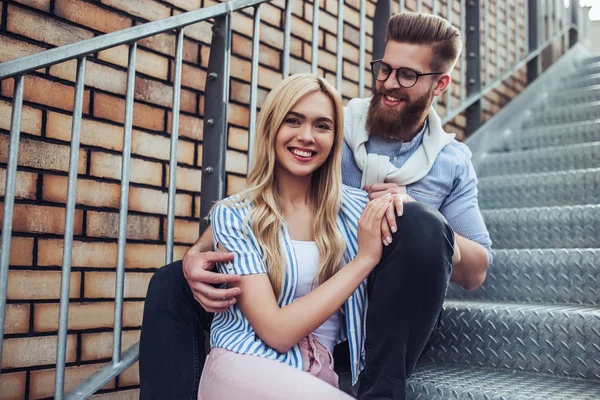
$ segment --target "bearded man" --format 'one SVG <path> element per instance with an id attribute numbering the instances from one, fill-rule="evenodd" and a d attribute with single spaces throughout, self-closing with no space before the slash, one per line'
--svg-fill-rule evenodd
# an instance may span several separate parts
<path id="1" fill-rule="evenodd" d="M 429 14 L 401 13 L 391 18 L 388 24 L 385 53 L 382 59 L 371 62 L 377 89 L 371 99 L 352 99 L 344 110 L 344 145 L 342 165 L 344 185 L 365 188 L 371 199 L 391 193 L 397 194 L 395 208 L 390 208 L 382 227 L 384 250 L 381 261 L 369 276 L 365 339 L 360 364 L 353 367 L 352 382 L 358 381 L 358 398 L 362 400 L 404 399 L 406 381 L 435 332 L 449 280 L 469 290 L 479 287 L 484 281 L 491 257 L 491 242 L 477 203 L 477 181 L 468 148 L 443 130 L 440 119 L 432 106 L 434 99 L 444 93 L 451 81 L 450 75 L 462 49 L 460 32 L 443 19 Z M 209 330 L 211 314 L 228 308 L 240 294 L 239 288 L 225 289 L 215 286 L 236 281 L 239 277 L 212 272 L 215 262 L 232 261 L 232 254 L 213 252 L 212 238 L 209 231 L 187 252 L 183 260 L 163 267 L 154 275 L 149 286 L 144 313 L 140 346 L 141 399 L 195 399 L 205 356 L 204 345 L 205 330 Z M 343 342 L 336 347 L 334 357 L 338 366 L 348 365 L 348 346 Z M 353 326 L 343 326 L 342 332 L 353 331 Z"/>

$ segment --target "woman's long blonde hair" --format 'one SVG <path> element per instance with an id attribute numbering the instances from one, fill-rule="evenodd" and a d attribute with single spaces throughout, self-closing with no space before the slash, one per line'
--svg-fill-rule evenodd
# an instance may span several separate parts
<path id="1" fill-rule="evenodd" d="M 280 240 L 281 229 L 284 223 L 283 208 L 279 197 L 275 179 L 276 159 L 275 142 L 278 131 L 288 113 L 304 96 L 316 92 L 321 92 L 328 96 L 334 109 L 334 142 L 330 153 L 323 165 L 313 172 L 311 192 L 313 218 L 313 234 L 320 255 L 315 284 L 321 284 L 335 274 L 340 265 L 346 244 L 337 228 L 336 222 L 341 203 L 341 165 L 343 130 L 343 119 L 341 101 L 336 91 L 325 79 L 309 74 L 296 74 L 282 81 L 266 98 L 257 120 L 256 136 L 253 156 L 254 164 L 248 176 L 247 187 L 235 201 L 237 204 L 251 202 L 253 206 L 248 218 L 249 225 L 261 248 L 271 284 L 278 299 L 281 295 L 286 271 L 286 264 Z"/>

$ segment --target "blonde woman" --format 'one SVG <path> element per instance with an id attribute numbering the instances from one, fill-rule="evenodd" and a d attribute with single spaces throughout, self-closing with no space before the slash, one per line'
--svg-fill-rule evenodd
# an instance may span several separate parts
<path id="1" fill-rule="evenodd" d="M 312 75 L 298 74 L 285 80 L 267 96 L 258 120 L 253 170 L 249 173 L 247 190 L 217 204 L 211 212 L 215 250 L 234 253 L 233 262 L 218 265 L 220 273 L 241 275 L 240 281 L 232 286 L 239 287 L 242 293 L 226 312 L 215 314 L 211 329 L 211 350 L 202 373 L 198 398 L 203 400 L 268 399 L 350 399 L 338 387 L 338 380 L 333 368 L 333 345 L 348 338 L 353 376 L 357 377 L 362 361 L 366 288 L 366 278 L 379 261 L 382 253 L 381 222 L 391 202 L 391 196 L 384 196 L 369 203 L 365 192 L 341 185 L 342 111 L 339 97 L 327 81 Z"/>

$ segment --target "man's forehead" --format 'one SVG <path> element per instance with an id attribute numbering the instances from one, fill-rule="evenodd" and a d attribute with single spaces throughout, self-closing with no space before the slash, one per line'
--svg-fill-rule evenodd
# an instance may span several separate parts
<path id="1" fill-rule="evenodd" d="M 432 45 L 426 44 L 418 44 L 402 42 L 390 41 L 386 45 L 383 60 L 394 68 L 403 67 L 407 67 L 421 71 L 428 69 L 431 62 L 432 54 Z"/>

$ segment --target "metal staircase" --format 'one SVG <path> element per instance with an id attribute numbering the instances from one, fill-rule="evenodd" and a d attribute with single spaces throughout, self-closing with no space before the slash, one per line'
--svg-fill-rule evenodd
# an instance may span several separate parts
<path id="1" fill-rule="evenodd" d="M 497 142 L 493 151 L 478 155 L 476 166 L 479 178 L 480 206 L 493 241 L 494 259 L 484 285 L 476 291 L 468 292 L 453 286 L 448 291 L 438 338 L 409 381 L 408 399 L 463 399 L 467 400 L 552 399 L 600 400 L 600 85 L 600 56 L 586 58 L 544 98 L 528 112 L 524 112 L 506 136 L 496 127 Z"/>

